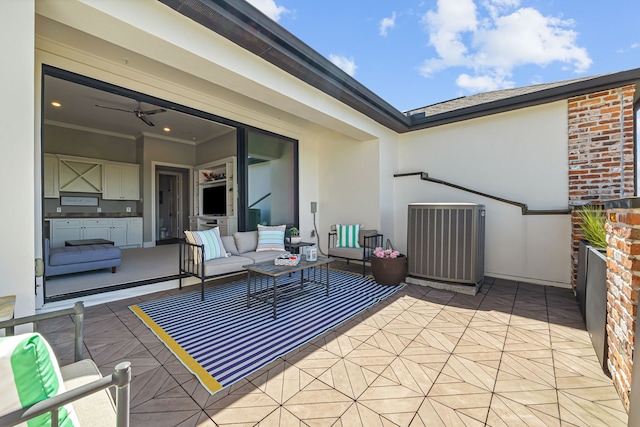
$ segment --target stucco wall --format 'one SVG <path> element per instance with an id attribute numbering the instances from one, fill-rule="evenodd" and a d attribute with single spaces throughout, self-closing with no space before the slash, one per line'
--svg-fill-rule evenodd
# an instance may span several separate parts
<path id="1" fill-rule="evenodd" d="M 17 295 L 15 315 L 22 316 L 33 314 L 35 302 L 34 293 L 34 259 L 39 253 L 34 252 L 34 239 L 41 238 L 41 230 L 34 230 L 34 215 L 41 207 L 39 192 L 41 184 L 33 180 L 40 176 L 39 170 L 41 163 L 39 150 L 35 150 L 34 136 L 40 127 L 36 125 L 34 87 L 35 76 L 33 55 L 34 37 L 34 0 L 3 2 L 0 30 L 0 50 L 7 60 L 3 61 L 3 77 L 0 81 L 0 91 L 7 102 L 0 103 L 0 116 L 2 120 L 2 155 L 0 159 L 0 176 L 2 201 L 10 208 L 3 210 L 0 232 L 4 243 L 0 247 L 0 269 L 2 276 L 0 283 L 0 295 Z"/>
<path id="2" fill-rule="evenodd" d="M 432 177 L 495 196 L 527 204 L 530 209 L 568 209 L 567 116 L 567 102 L 561 101 L 553 103 L 402 135 L 399 146 L 399 173 L 426 172 Z M 414 202 L 467 202 L 484 204 L 486 208 L 486 254 L 485 275 L 559 286 L 570 286 L 570 219 L 569 215 L 522 216 L 520 208 L 469 193 L 421 180 L 414 176 L 395 179 L 396 195 L 396 232 L 398 245 L 402 250 L 406 249 L 407 204 Z"/>

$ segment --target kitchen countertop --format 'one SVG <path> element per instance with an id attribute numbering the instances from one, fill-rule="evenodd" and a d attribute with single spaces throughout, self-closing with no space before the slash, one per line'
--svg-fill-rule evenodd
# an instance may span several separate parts
<path id="1" fill-rule="evenodd" d="M 138 217 L 142 217 L 142 213 L 126 212 L 108 212 L 98 213 L 93 212 L 89 213 L 45 213 L 45 219 L 53 219 L 76 218 L 119 218 Z"/>

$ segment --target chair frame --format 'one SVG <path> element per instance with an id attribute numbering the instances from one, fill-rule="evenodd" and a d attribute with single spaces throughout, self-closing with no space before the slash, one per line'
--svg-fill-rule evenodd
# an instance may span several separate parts
<path id="1" fill-rule="evenodd" d="M 348 265 L 350 261 L 361 261 L 363 266 L 362 274 L 363 278 L 366 274 L 366 262 L 370 261 L 373 252 L 376 247 L 382 247 L 383 243 L 383 235 L 379 233 L 363 237 L 362 254 L 362 258 L 351 258 L 338 256 L 332 254 L 331 257 L 336 258 L 345 259 Z M 337 242 L 338 236 L 336 231 L 330 231 L 328 234 L 328 249 L 335 248 Z"/>
<path id="2" fill-rule="evenodd" d="M 59 425 L 58 412 L 60 407 L 101 390 L 114 386 L 116 387 L 116 427 L 129 427 L 131 369 L 130 362 L 121 362 L 115 368 L 114 373 L 60 394 L 36 403 L 28 407 L 17 410 L 0 417 L 0 425 L 9 427 L 24 423 L 47 412 L 51 412 L 51 426 L 57 427 Z M 0 329 L 4 329 L 6 336 L 14 336 L 15 326 L 33 323 L 33 332 L 37 332 L 37 322 L 62 316 L 73 315 L 75 329 L 74 344 L 74 362 L 82 360 L 83 348 L 84 304 L 80 301 L 75 303 L 72 308 L 34 315 L 0 322 Z"/>

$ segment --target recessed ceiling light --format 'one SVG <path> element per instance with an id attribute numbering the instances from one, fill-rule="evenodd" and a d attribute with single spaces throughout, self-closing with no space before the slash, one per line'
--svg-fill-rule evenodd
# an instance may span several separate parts
<path id="1" fill-rule="evenodd" d="M 62 106 L 62 104 L 61 103 L 56 101 L 52 101 L 51 104 L 54 107 L 58 108 Z"/>
<path id="2" fill-rule="evenodd" d="M 165 127 L 164 126 L 163 131 L 168 132 L 172 131 L 171 130 L 169 127 Z"/>

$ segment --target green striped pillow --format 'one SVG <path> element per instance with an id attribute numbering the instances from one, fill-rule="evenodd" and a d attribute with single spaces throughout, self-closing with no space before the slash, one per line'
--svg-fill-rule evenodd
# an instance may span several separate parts
<path id="1" fill-rule="evenodd" d="M 199 245 L 204 245 L 204 261 L 226 257 L 226 252 L 220 236 L 218 226 L 211 229 L 203 231 L 184 231 L 187 242 Z M 200 258 L 199 255 L 199 250 L 194 249 L 195 264 L 199 263 Z"/>
<path id="2" fill-rule="evenodd" d="M 355 248 L 360 248 L 359 241 L 359 234 L 360 226 L 359 224 L 353 225 L 343 225 L 337 224 L 336 227 L 337 236 L 337 240 L 336 247 Z"/>
<path id="3" fill-rule="evenodd" d="M 258 225 L 258 244 L 255 252 L 266 251 L 285 251 L 284 245 L 285 225 L 275 226 L 266 226 Z"/>
<path id="4" fill-rule="evenodd" d="M 0 415 L 4 415 L 29 406 L 53 396 L 63 393 L 65 389 L 55 355 L 46 340 L 39 333 L 31 333 L 14 336 L 0 338 L 0 402 Z M 59 425 L 63 427 L 80 426 L 72 407 L 69 403 L 59 409 Z M 51 426 L 50 413 L 46 413 L 27 422 L 29 427 L 40 426 Z"/>

